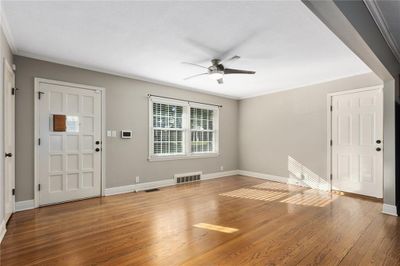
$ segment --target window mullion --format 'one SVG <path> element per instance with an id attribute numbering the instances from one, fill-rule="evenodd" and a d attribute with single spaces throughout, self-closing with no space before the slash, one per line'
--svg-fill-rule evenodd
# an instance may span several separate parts
<path id="1" fill-rule="evenodd" d="M 191 116 L 190 111 L 191 113 L 190 107 L 188 104 L 185 109 L 186 110 L 185 115 L 185 127 L 186 125 L 185 132 L 185 141 L 186 145 L 185 149 L 186 151 L 186 155 L 189 156 L 192 154 L 191 147 L 191 127 L 190 125 L 191 121 Z"/>

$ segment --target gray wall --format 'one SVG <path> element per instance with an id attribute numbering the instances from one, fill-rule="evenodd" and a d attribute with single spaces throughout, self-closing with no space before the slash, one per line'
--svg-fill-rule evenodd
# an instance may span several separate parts
<path id="1" fill-rule="evenodd" d="M 239 169 L 285 177 L 289 177 L 289 170 L 288 155 L 305 167 L 311 172 L 326 180 L 327 170 L 327 93 L 366 87 L 383 84 L 381 80 L 373 73 L 370 73 L 324 83 L 247 99 L 240 101 L 239 106 Z"/>
<path id="2" fill-rule="evenodd" d="M 395 167 L 396 163 L 395 152 L 395 100 L 399 101 L 398 97 L 400 89 L 400 64 L 385 41 L 380 31 L 363 1 L 340 1 L 334 0 L 335 4 L 346 17 L 352 25 L 362 37 L 374 54 L 384 66 L 387 71 L 391 74 L 390 78 L 384 79 L 384 92 L 385 96 L 384 117 L 384 137 L 385 141 L 384 158 L 384 203 L 392 205 L 396 205 L 396 176 Z"/>
<path id="3" fill-rule="evenodd" d="M 4 71 L 3 70 L 3 60 L 6 59 L 9 64 L 13 64 L 13 59 L 11 51 L 3 32 L 2 28 L 0 26 L 0 82 L 1 86 L 0 99 L 0 155 L 4 155 L 4 139 L 3 134 L 4 130 L 3 126 L 3 99 L 4 95 L 3 80 Z M 4 218 L 4 162 L 3 157 L 1 157 L 0 164 L 0 225 Z"/>
<path id="4" fill-rule="evenodd" d="M 106 138 L 106 184 L 106 188 L 134 184 L 136 176 L 140 176 L 141 183 L 155 181 L 170 178 L 177 173 L 200 171 L 204 173 L 214 173 L 220 171 L 220 166 L 224 166 L 224 171 L 237 170 L 237 158 L 237 131 L 238 101 L 230 99 L 169 87 L 117 76 L 61 65 L 19 56 L 15 56 L 14 61 L 17 66 L 16 85 L 19 89 L 16 102 L 16 201 L 33 199 L 34 167 L 33 163 L 34 153 L 34 114 L 34 78 L 37 77 L 103 87 L 106 87 L 106 129 L 132 129 L 134 133 L 132 140 L 122 140 L 118 138 Z M 215 158 L 191 159 L 151 162 L 147 161 L 148 153 L 148 93 L 224 105 L 220 111 L 220 156 Z"/>
<path id="5" fill-rule="evenodd" d="M 400 65 L 388 46 L 374 20 L 365 4 L 362 0 L 350 1 L 345 1 L 335 0 L 331 1 L 303 0 L 307 7 L 326 24 L 329 29 L 333 32 L 361 59 L 369 66 L 371 70 L 379 76 L 384 82 L 384 144 L 384 204 L 395 205 L 396 201 L 395 188 L 395 122 L 395 95 L 399 95 L 400 85 L 399 75 L 400 71 Z"/>

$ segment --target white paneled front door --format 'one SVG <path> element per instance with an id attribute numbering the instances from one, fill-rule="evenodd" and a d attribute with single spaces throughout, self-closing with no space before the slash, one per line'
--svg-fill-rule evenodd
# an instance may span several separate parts
<path id="1" fill-rule="evenodd" d="M 39 86 L 38 97 L 39 97 L 37 109 L 39 113 L 39 119 L 38 123 L 40 143 L 38 151 L 38 176 L 39 204 L 43 205 L 97 196 L 101 195 L 101 95 L 100 91 L 92 90 L 65 85 L 41 82 Z M 66 121 L 66 131 L 53 130 L 54 115 L 65 115 Z"/>
<path id="2" fill-rule="evenodd" d="M 383 94 L 381 89 L 374 89 L 332 96 L 332 162 L 332 189 L 381 198 L 383 197 Z"/>

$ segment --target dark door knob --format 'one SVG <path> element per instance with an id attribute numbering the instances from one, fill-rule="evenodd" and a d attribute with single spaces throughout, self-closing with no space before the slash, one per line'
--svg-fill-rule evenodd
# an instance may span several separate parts
<path id="1" fill-rule="evenodd" d="M 376 151 L 379 151 L 377 152 L 381 151 L 381 148 L 377 147 L 379 148 L 376 148 Z"/>
<path id="2" fill-rule="evenodd" d="M 12 157 L 12 153 L 5 153 L 5 157 Z"/>
<path id="3" fill-rule="evenodd" d="M 381 143 L 381 140 L 376 140 L 376 143 L 379 144 Z"/>
<path id="4" fill-rule="evenodd" d="M 95 151 L 98 152 L 100 151 L 100 148 L 96 148 Z"/>
<path id="5" fill-rule="evenodd" d="M 98 145 L 100 144 L 100 141 L 96 141 L 95 144 Z"/>

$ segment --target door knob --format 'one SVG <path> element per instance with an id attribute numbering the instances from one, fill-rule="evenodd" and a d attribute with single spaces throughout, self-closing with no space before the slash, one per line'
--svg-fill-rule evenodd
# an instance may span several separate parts
<path id="1" fill-rule="evenodd" d="M 381 152 L 381 148 L 379 147 L 377 147 L 376 150 L 377 151 L 379 152 L 380 150 Z"/>
<path id="2" fill-rule="evenodd" d="M 100 141 L 96 141 L 95 144 L 98 145 L 100 144 Z"/>
<path id="3" fill-rule="evenodd" d="M 376 143 L 379 144 L 381 143 L 381 140 L 376 140 Z"/>
<path id="4" fill-rule="evenodd" d="M 12 157 L 12 153 L 5 153 L 5 157 Z"/>
<path id="5" fill-rule="evenodd" d="M 96 148 L 95 151 L 98 152 L 100 151 L 100 148 Z"/>

